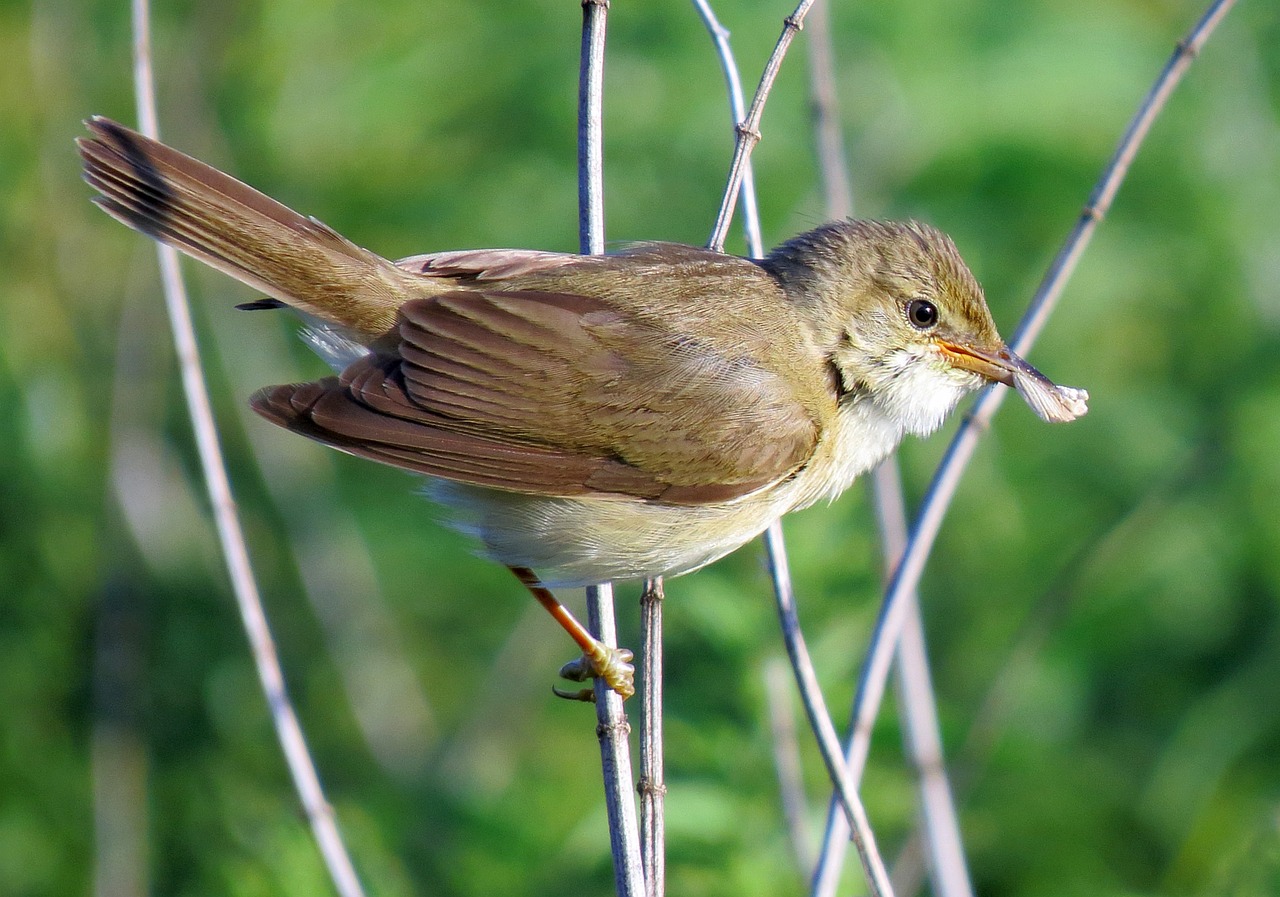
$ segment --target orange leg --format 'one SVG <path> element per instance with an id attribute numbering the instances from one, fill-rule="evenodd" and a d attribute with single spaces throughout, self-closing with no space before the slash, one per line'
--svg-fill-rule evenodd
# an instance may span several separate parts
<path id="1" fill-rule="evenodd" d="M 571 637 L 583 652 L 582 660 L 569 663 L 560 671 L 562 676 L 579 681 L 594 677 L 601 677 L 609 687 L 625 699 L 634 694 L 634 668 L 630 662 L 633 658 L 631 650 L 608 647 L 593 636 L 541 582 L 533 571 L 524 567 L 508 567 L 511 571 Z"/>

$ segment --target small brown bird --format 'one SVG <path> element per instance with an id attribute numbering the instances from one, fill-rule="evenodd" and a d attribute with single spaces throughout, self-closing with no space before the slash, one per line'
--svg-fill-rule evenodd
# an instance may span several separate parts
<path id="1" fill-rule="evenodd" d="M 271 296 L 245 308 L 291 307 L 307 321 L 306 339 L 340 374 L 314 382 L 266 388 L 252 397 L 252 407 L 269 421 L 344 451 L 429 476 L 431 497 L 453 510 L 455 526 L 477 536 L 484 554 L 512 569 L 584 650 L 581 674 L 601 676 L 624 697 L 633 693 L 630 652 L 600 645 L 547 589 L 688 572 L 735 550 L 787 512 L 833 498 L 894 450 L 904 435 L 935 431 L 964 395 L 990 380 L 1014 386 L 1045 420 L 1070 420 L 1085 412 L 1086 392 L 1053 384 L 1007 348 L 995 329 L 981 289 L 948 237 L 925 224 L 842 220 L 799 235 L 758 261 L 673 243 L 644 243 L 605 257 L 508 249 L 442 252 L 390 261 L 359 247 L 315 219 L 302 216 L 225 174 L 103 117 L 87 122 L 92 138 L 78 140 L 86 181 L 102 194 L 94 201 L 116 219 Z"/>

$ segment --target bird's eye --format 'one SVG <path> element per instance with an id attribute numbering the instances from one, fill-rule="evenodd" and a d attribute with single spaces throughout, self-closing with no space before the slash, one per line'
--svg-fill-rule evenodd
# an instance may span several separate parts
<path id="1" fill-rule="evenodd" d="M 931 302 L 925 299 L 915 299 L 909 303 L 906 310 L 908 319 L 913 326 L 921 330 L 928 330 L 938 323 L 938 311 L 936 306 Z"/>

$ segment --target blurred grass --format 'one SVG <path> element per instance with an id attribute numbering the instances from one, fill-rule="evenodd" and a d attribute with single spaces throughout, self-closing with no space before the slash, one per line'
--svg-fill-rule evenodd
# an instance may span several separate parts
<path id="1" fill-rule="evenodd" d="M 1242 2 L 1210 44 L 1154 131 L 1033 360 L 1054 377 L 1092 390 L 1091 415 L 1073 426 L 1048 428 L 1011 402 L 977 456 L 931 564 L 923 593 L 949 751 L 963 782 L 963 824 L 983 895 L 1275 894 L 1280 891 L 1280 170 L 1280 27 L 1269 4 Z M 0 895 L 111 894 L 94 828 L 94 782 L 120 785 L 111 814 L 143 827 L 144 887 L 162 894 L 311 894 L 327 889 L 283 769 L 213 546 L 174 378 L 150 247 L 91 208 L 70 143 L 89 113 L 132 119 L 126 3 L 0 1 L 0 410 Z M 439 527 L 409 478 L 269 430 L 242 410 L 251 389 L 319 372 L 284 321 L 232 312 L 244 289 L 190 267 L 236 488 L 293 692 L 362 874 L 372 894 L 543 894 L 607 890 L 610 877 L 591 722 L 582 708 L 551 700 L 546 689 L 569 646 L 503 572 L 470 557 L 463 541 Z M 390 257 L 433 249 L 496 245 L 572 249 L 576 244 L 574 116 L 578 5 L 312 2 L 167 4 L 155 9 L 164 136 Z M 1201 8 L 1185 0 L 949 1 L 836 5 L 842 99 L 860 214 L 923 217 L 951 232 L 984 283 L 999 323 L 1008 332 L 1153 76 Z M 756 548 L 668 587 L 670 893 L 799 894 L 781 825 L 762 710 L 761 662 L 780 651 Z M 674 0 L 613 6 L 606 97 L 607 218 L 610 239 L 706 239 L 731 146 L 719 72 L 691 8 Z M 846 707 L 878 580 L 868 509 L 858 492 L 787 522 L 803 612 L 832 708 Z M 756 158 L 766 236 L 773 243 L 821 219 L 808 133 L 802 37 L 770 104 Z M 891 716 L 877 735 L 866 801 L 891 854 L 914 810 Z M 773 43 L 785 8 L 719 3 L 748 82 Z M 296 554 L 323 561 L 345 603 L 311 605 L 301 596 Z M 903 447 L 909 493 L 918 496 L 945 442 L 945 434 Z M 620 618 L 635 645 L 634 588 L 623 588 Z M 809 764 L 816 816 L 824 805 L 821 767 Z"/>

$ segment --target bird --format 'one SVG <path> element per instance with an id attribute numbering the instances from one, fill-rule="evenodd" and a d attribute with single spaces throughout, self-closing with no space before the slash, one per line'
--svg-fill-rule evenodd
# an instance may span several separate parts
<path id="1" fill-rule="evenodd" d="M 95 202 L 113 218 L 264 293 L 242 309 L 290 308 L 303 319 L 303 337 L 336 372 L 319 380 L 261 388 L 249 403 L 267 421 L 350 454 L 425 475 L 427 496 L 448 509 L 450 524 L 475 538 L 481 554 L 508 567 L 572 637 L 584 656 L 562 673 L 581 679 L 598 676 L 624 698 L 635 692 L 632 653 L 600 643 L 555 596 L 554 589 L 693 572 L 745 544 L 785 514 L 834 497 L 893 452 L 904 437 L 935 432 L 965 395 L 990 382 L 1013 386 L 1043 420 L 1070 421 L 1087 410 L 1087 391 L 1055 384 L 1008 348 L 997 332 L 981 288 L 949 236 L 917 221 L 840 220 L 801 233 L 758 260 L 671 242 L 639 242 L 602 256 L 518 249 L 441 251 L 389 261 L 207 164 L 105 117 L 92 117 L 77 145 Z"/>

